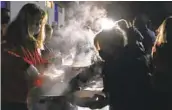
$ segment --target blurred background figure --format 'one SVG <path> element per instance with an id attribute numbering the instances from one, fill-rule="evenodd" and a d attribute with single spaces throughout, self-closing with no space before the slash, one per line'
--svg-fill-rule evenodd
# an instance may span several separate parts
<path id="1" fill-rule="evenodd" d="M 125 33 L 128 37 L 130 39 L 127 39 L 129 43 L 137 44 L 135 43 L 139 42 L 142 43 L 143 39 L 143 37 L 141 33 L 140 33 L 138 29 L 131 25 L 129 25 L 129 23 L 125 20 L 120 20 L 118 23 L 118 25 Z M 144 47 L 141 48 L 144 50 Z"/>
<path id="2" fill-rule="evenodd" d="M 133 25 L 139 30 L 143 37 L 143 43 L 146 53 L 151 54 L 151 50 L 155 40 L 155 33 L 151 30 L 148 28 L 148 20 L 149 22 L 148 17 L 147 19 L 144 15 L 140 15 L 136 17 L 133 22 Z"/>
<path id="3" fill-rule="evenodd" d="M 3 38 L 4 38 L 7 27 L 10 21 L 10 11 L 9 10 L 5 8 L 1 8 L 1 38 L 2 36 L 1 40 L 3 40 Z"/>
<path id="4" fill-rule="evenodd" d="M 156 95 L 156 97 L 155 101 L 157 102 L 156 105 L 156 110 L 171 110 L 172 108 L 171 102 L 172 102 L 172 66 L 172 52 L 171 54 L 172 48 L 172 30 L 171 32 L 172 26 L 172 16 L 171 16 L 167 18 L 166 18 L 159 27 L 158 32 L 158 34 L 152 51 L 154 68 L 154 77 L 153 75 L 154 81 L 154 87 Z"/>
<path id="5" fill-rule="evenodd" d="M 55 30 L 56 29 L 58 29 L 58 23 L 57 22 L 53 22 L 52 24 L 52 28 Z"/>
<path id="6" fill-rule="evenodd" d="M 65 26 L 61 25 L 60 24 L 60 28 L 63 28 Z"/>

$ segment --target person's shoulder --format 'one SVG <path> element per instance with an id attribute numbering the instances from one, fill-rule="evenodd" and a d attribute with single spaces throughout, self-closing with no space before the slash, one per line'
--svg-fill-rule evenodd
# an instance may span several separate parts
<path id="1" fill-rule="evenodd" d="M 140 32 L 136 27 L 132 26 L 129 28 L 131 32 L 132 30 L 134 33 L 141 34 Z"/>
<path id="2" fill-rule="evenodd" d="M 142 41 L 144 38 L 142 34 L 139 30 L 139 29 L 133 26 L 130 28 L 130 32 L 131 30 L 135 36 L 137 36 L 139 41 Z"/>

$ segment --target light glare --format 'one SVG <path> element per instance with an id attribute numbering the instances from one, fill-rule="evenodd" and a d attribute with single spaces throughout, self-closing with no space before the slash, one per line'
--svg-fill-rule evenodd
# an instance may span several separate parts
<path id="1" fill-rule="evenodd" d="M 102 29 L 108 30 L 113 28 L 115 25 L 115 24 L 111 19 L 103 18 L 101 21 L 101 25 Z"/>

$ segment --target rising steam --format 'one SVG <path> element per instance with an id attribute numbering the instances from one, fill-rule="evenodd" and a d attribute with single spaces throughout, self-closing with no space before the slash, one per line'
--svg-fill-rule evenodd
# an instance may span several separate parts
<path id="1" fill-rule="evenodd" d="M 86 2 L 80 5 L 73 5 L 67 10 L 67 19 L 66 23 L 63 28 L 57 29 L 54 30 L 53 36 L 51 40 L 48 44 L 47 47 L 52 50 L 56 57 L 56 60 L 52 62 L 54 64 L 51 64 L 45 72 L 45 73 L 49 78 L 50 80 L 45 81 L 45 83 L 42 89 L 43 94 L 46 95 L 54 95 L 56 96 L 63 95 L 63 92 L 67 89 L 69 89 L 68 82 L 79 73 L 81 72 L 83 67 L 87 67 L 91 65 L 95 62 L 98 61 L 99 58 L 95 49 L 93 41 L 96 34 L 101 30 L 100 26 L 101 25 L 96 22 L 101 18 L 106 17 L 106 12 L 104 8 L 100 7 L 97 6 L 96 3 L 88 2 Z M 73 69 L 75 68 L 82 68 L 80 69 Z"/>
<path id="2" fill-rule="evenodd" d="M 54 30 L 53 36 L 51 40 L 47 45 L 47 46 L 54 54 L 56 58 L 55 61 L 52 61 L 52 64 L 48 67 L 44 73 L 44 74 L 48 76 L 44 79 L 44 83 L 42 88 L 32 89 L 28 98 L 28 106 L 29 108 L 33 108 L 37 107 L 36 102 L 38 102 L 40 95 L 51 96 L 60 96 L 65 94 L 63 93 L 70 90 L 69 81 L 73 78 L 79 73 L 83 70 L 83 67 L 87 67 L 98 61 L 100 59 L 94 46 L 93 40 L 97 33 L 101 32 L 101 27 L 98 21 L 101 18 L 106 17 L 106 12 L 104 8 L 100 7 L 95 2 L 86 2 L 84 3 L 80 5 L 72 5 L 66 10 L 67 19 L 66 23 L 63 28 L 58 29 L 54 28 L 53 32 Z"/>

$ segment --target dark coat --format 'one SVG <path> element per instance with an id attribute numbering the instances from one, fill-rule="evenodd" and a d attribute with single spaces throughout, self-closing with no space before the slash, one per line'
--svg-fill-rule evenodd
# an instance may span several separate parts
<path id="1" fill-rule="evenodd" d="M 8 102 L 13 102 L 26 103 L 26 98 L 28 91 L 28 85 L 26 77 L 26 73 L 25 72 L 29 66 L 22 58 L 17 57 L 10 54 L 6 51 L 5 52 L 5 47 L 2 46 L 1 57 L 1 73 L 2 83 L 1 81 L 2 103 L 3 101 Z"/>
<path id="2" fill-rule="evenodd" d="M 156 110 L 171 110 L 172 108 L 171 103 L 172 105 L 172 59 L 171 54 L 172 56 L 171 49 L 171 45 L 167 44 L 164 44 L 156 47 L 156 52 L 153 53 L 153 62 L 154 68 L 153 81 L 153 85 L 155 94 L 155 98 Z"/>
<path id="3" fill-rule="evenodd" d="M 149 70 L 146 61 L 145 57 L 146 58 L 138 46 L 132 47 L 128 46 L 124 49 L 124 53 L 117 59 L 115 60 L 109 59 L 111 60 L 106 60 L 103 71 L 104 77 L 104 82 L 105 90 L 109 96 L 109 98 L 110 106 L 115 110 L 149 110 L 150 108 L 149 102 L 151 98 L 150 99 L 151 90 L 150 79 L 148 74 Z"/>

